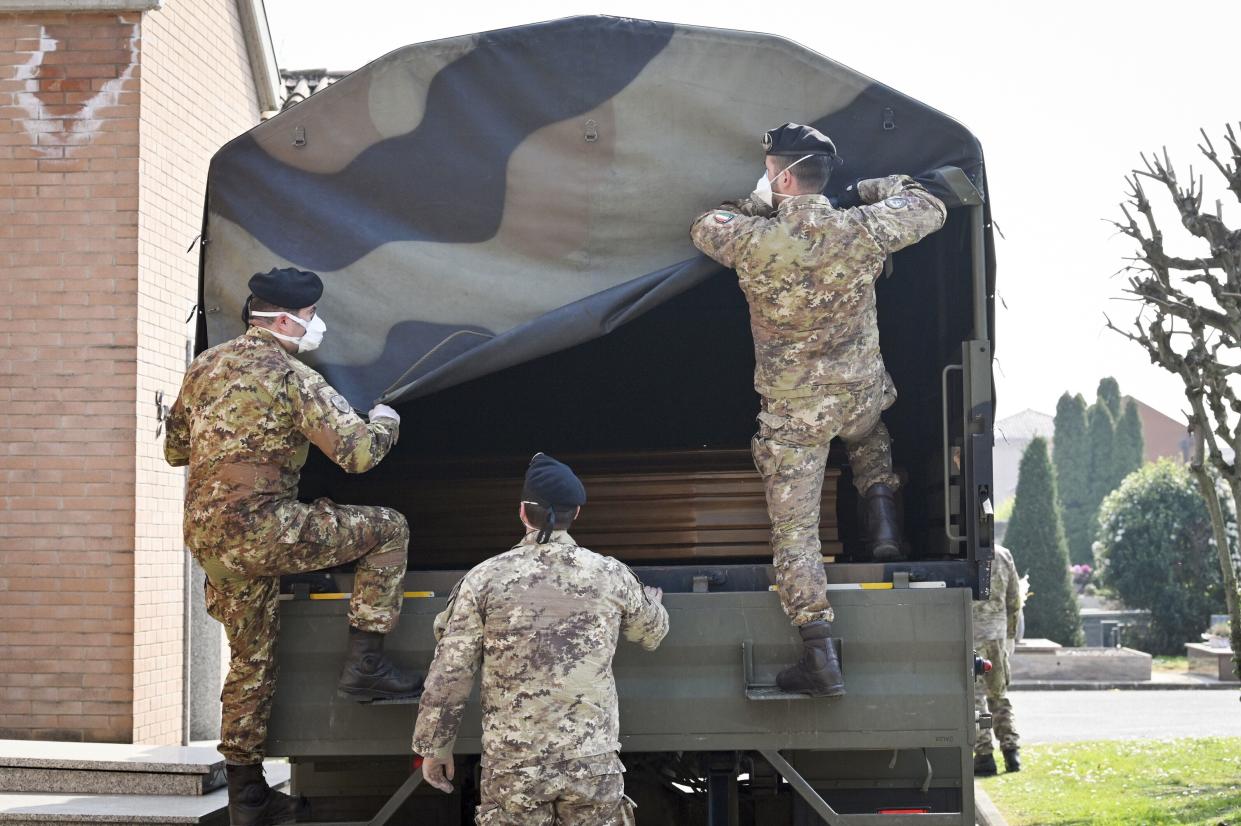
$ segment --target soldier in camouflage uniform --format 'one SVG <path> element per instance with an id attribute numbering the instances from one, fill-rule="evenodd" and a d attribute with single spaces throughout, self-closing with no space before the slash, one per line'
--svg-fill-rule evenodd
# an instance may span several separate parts
<path id="1" fill-rule="evenodd" d="M 424 756 L 423 771 L 428 782 L 446 792 L 452 792 L 453 745 L 475 672 L 482 666 L 481 704 L 483 711 L 481 802 L 476 816 L 479 826 L 520 825 L 605 826 L 633 823 L 632 803 L 623 795 L 617 692 L 610 664 L 620 635 L 653 651 L 669 630 L 659 589 L 645 588 L 626 565 L 578 546 L 566 531 L 585 501 L 585 488 L 566 466 L 543 454 L 536 454 L 528 470 L 520 516 L 529 532 L 516 547 L 471 569 L 455 587 L 446 607 L 433 623 L 438 644 L 421 699 L 412 749 Z"/>
<path id="2" fill-rule="evenodd" d="M 1009 644 L 1015 642 L 1021 606 L 1019 579 L 1011 551 L 996 545 L 992 566 L 990 599 L 973 603 L 974 646 L 978 654 L 992 662 L 992 670 L 976 678 L 975 693 L 976 710 L 980 715 L 989 709 L 992 717 L 992 729 L 980 729 L 975 746 L 974 772 L 979 776 L 991 776 L 997 774 L 992 733 L 998 738 L 1007 772 L 1020 771 L 1019 739 L 1007 690 L 1010 681 Z"/>
<path id="3" fill-rule="evenodd" d="M 302 802 L 269 789 L 262 777 L 263 752 L 276 677 L 279 575 L 318 570 L 357 560 L 349 613 L 350 649 L 337 690 L 356 701 L 408 695 L 417 689 L 417 680 L 401 672 L 382 652 L 382 640 L 400 618 L 409 531 L 403 515 L 385 507 L 341 506 L 322 498 L 310 505 L 297 501 L 298 482 L 311 442 L 349 473 L 372 469 L 398 440 L 399 415 L 389 407 L 377 406 L 365 422 L 319 374 L 291 354 L 315 349 L 326 327 L 314 312 L 323 284 L 316 274 L 289 269 L 254 275 L 250 282 L 246 334 L 204 352 L 189 366 L 179 396 L 168 415 L 165 457 L 172 466 L 190 465 L 184 517 L 185 542 L 206 573 L 207 612 L 223 624 L 231 650 L 230 668 L 222 693 L 221 752 L 227 760 L 231 822 L 238 825 L 283 822 L 303 811 Z"/>
<path id="4" fill-rule="evenodd" d="M 777 579 L 782 605 L 804 640 L 803 660 L 777 677 L 782 689 L 820 696 L 844 694 L 843 679 L 831 637 L 832 608 L 828 602 L 819 535 L 821 490 L 831 439 L 841 436 L 848 450 L 855 486 L 865 501 L 868 543 L 875 558 L 891 558 L 900 554 L 894 495 L 899 481 L 892 471 L 889 435 L 879 416 L 897 397 L 880 354 L 874 285 L 887 256 L 940 229 L 947 215 L 944 205 L 910 177 L 899 175 L 860 181 L 848 190 L 856 206 L 834 205 L 821 193 L 838 161 L 833 143 L 815 128 L 789 123 L 765 134 L 766 169 L 749 199 L 725 203 L 697 218 L 690 233 L 696 247 L 720 263 L 735 269 L 749 305 L 756 357 L 755 386 L 762 398 L 758 432 L 751 444 L 756 465 L 765 482 Z"/>

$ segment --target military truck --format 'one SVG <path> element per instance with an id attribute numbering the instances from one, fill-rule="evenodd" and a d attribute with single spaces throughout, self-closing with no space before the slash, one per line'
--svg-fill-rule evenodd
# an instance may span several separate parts
<path id="1" fill-rule="evenodd" d="M 520 480 L 531 454 L 544 450 L 572 464 L 584 478 L 590 500 L 573 532 L 580 544 L 628 562 L 645 583 L 663 588 L 672 631 L 654 654 L 621 645 L 615 660 L 628 791 L 644 824 L 974 824 L 971 743 L 975 734 L 970 604 L 987 594 L 992 551 L 991 476 L 994 257 L 983 158 L 977 139 L 950 117 L 780 37 L 628 19 L 581 17 L 409 46 L 390 53 L 230 142 L 212 160 L 205 208 L 197 350 L 239 334 L 248 276 L 276 265 L 316 270 L 325 280 L 326 341 L 308 360 L 362 412 L 378 399 L 404 416 L 400 442 L 378 470 L 351 478 L 313 454 L 303 474 L 301 496 L 399 507 L 412 529 L 403 615 L 387 646 L 408 667 L 424 669 L 433 653 L 432 619 L 465 569 L 517 542 Z M 951 207 L 943 230 L 893 257 L 877 285 L 883 352 L 901 398 L 886 415 L 901 475 L 905 544 L 900 561 L 875 563 L 859 539 L 857 504 L 844 454 L 834 455 L 825 482 L 822 539 L 849 694 L 836 700 L 781 694 L 773 674 L 798 656 L 799 644 L 776 599 L 762 486 L 747 453 L 758 410 L 747 309 L 734 275 L 694 251 L 687 234 L 695 215 L 749 191 L 761 169 L 760 135 L 785 121 L 810 123 L 835 139 L 845 163 L 826 189 L 834 197 L 855 180 L 900 172 L 924 176 Z M 409 747 L 417 700 L 361 705 L 336 697 L 351 573 L 341 570 L 284 583 L 279 682 L 267 750 L 292 761 L 294 785 L 323 821 L 470 823 L 476 801 L 481 728 L 475 694 L 457 742 L 457 790 L 450 796 L 420 785 Z"/>

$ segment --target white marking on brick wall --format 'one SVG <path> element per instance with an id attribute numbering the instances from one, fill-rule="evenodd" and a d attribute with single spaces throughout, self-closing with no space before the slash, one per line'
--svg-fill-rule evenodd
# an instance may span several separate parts
<path id="1" fill-rule="evenodd" d="M 31 123 L 40 119 L 41 109 L 41 102 L 32 87 L 37 88 L 38 84 L 37 69 L 41 67 L 45 55 L 57 50 L 59 43 L 56 39 L 48 36 L 44 26 L 40 26 L 39 49 L 31 53 L 26 62 L 16 67 L 15 80 L 35 81 L 27 84 L 26 91 L 17 92 L 15 105 L 26 110 L 28 118 L 14 118 L 15 121 L 21 122 L 26 133 L 30 136 L 32 145 L 37 144 L 38 131 L 32 128 Z"/>
<path id="2" fill-rule="evenodd" d="M 94 120 L 94 113 L 101 105 L 109 105 L 115 101 L 115 95 L 123 90 L 125 82 L 132 78 L 133 72 L 138 63 L 138 47 L 140 35 L 140 26 L 136 23 L 130 24 L 129 49 L 129 61 L 125 69 L 117 78 L 107 81 L 98 93 L 84 104 L 82 115 L 87 128 L 78 131 L 96 131 L 98 127 L 98 122 Z"/>
<path id="3" fill-rule="evenodd" d="M 94 118 L 99 107 L 113 104 L 139 64 L 140 25 L 132 22 L 128 41 L 129 59 L 125 68 L 116 78 L 106 81 L 95 95 L 81 105 L 81 110 L 73 115 L 64 117 L 67 132 L 90 133 L 98 131 L 100 122 Z M 43 104 L 39 97 L 39 84 L 38 69 L 42 66 L 46 55 L 58 50 L 60 41 L 48 35 L 46 26 L 40 26 L 40 48 L 31 54 L 26 62 L 16 67 L 15 79 L 33 81 L 26 90 L 17 93 L 15 105 L 26 110 L 28 117 L 13 119 L 21 122 L 32 143 L 37 144 L 39 131 L 31 125 L 35 121 L 60 118 L 44 118 Z"/>

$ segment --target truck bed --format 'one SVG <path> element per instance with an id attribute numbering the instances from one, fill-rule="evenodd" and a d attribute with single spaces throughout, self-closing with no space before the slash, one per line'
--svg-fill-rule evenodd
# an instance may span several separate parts
<path id="1" fill-rule="evenodd" d="M 921 801 L 935 812 L 972 812 L 972 780 L 973 688 L 969 589 L 922 582 L 911 588 L 863 589 L 859 582 L 878 582 L 885 565 L 828 565 L 848 690 L 846 697 L 824 700 L 783 694 L 774 687 L 775 671 L 798 656 L 797 638 L 769 587 L 773 575 L 768 565 L 722 565 L 701 568 L 640 566 L 635 569 L 644 582 L 666 588 L 665 602 L 671 619 L 669 635 L 655 653 L 621 642 L 615 660 L 624 755 L 640 764 L 645 754 L 781 751 L 839 812 L 873 812 L 875 788 L 890 805 Z M 416 702 L 360 705 L 336 697 L 334 685 L 346 642 L 345 599 L 290 598 L 282 604 L 279 684 L 268 742 L 269 754 L 293 758 L 299 793 L 333 792 L 331 766 L 346 771 L 368 757 L 372 780 L 376 765 L 408 765 Z M 406 667 L 423 668 L 433 654 L 432 617 L 445 606 L 447 592 L 464 571 L 412 572 L 406 579 L 407 591 L 435 594 L 406 599 L 401 623 L 387 646 Z M 480 716 L 475 692 L 462 724 L 456 753 L 466 756 L 480 752 Z M 351 576 L 340 574 L 336 586 L 347 593 Z"/>

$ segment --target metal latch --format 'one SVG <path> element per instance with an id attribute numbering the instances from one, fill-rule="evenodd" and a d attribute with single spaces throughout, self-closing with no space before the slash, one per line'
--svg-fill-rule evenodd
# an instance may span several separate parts
<path id="1" fill-rule="evenodd" d="M 154 437 L 158 438 L 162 433 L 170 408 L 164 404 L 164 391 L 162 389 L 155 391 L 156 418 L 157 424 Z"/>
<path id="2" fill-rule="evenodd" d="M 725 584 L 726 580 L 726 575 L 718 572 L 710 574 L 694 575 L 691 580 L 693 593 L 709 593 L 712 585 L 718 587 Z"/>

